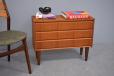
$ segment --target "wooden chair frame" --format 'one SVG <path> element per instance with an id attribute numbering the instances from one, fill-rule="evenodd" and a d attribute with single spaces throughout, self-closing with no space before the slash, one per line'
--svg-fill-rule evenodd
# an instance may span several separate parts
<path id="1" fill-rule="evenodd" d="M 21 45 L 18 47 L 14 49 L 11 49 L 11 45 L 7 45 L 7 47 L 8 51 L 7 51 L 0 53 L 0 57 L 8 56 L 8 61 L 10 61 L 10 55 L 18 52 L 24 51 L 25 52 L 26 60 L 28 68 L 28 71 L 30 75 L 31 73 L 31 68 L 29 56 L 28 51 L 27 43 L 26 42 L 26 38 L 22 39 L 24 40 L 20 40 L 22 41 L 22 45 Z M 3 3 L 6 11 L 7 17 L 7 28 L 8 32 L 10 29 L 10 17 L 7 6 L 6 5 L 6 4 L 5 0 L 3 0 Z"/>

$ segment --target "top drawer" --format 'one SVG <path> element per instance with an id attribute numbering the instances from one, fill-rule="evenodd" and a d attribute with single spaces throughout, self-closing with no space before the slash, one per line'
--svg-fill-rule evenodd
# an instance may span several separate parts
<path id="1" fill-rule="evenodd" d="M 93 29 L 93 21 L 71 21 L 67 22 L 59 22 L 58 25 L 58 30 L 63 30 L 61 31 L 68 30 L 86 30 Z"/>
<path id="2" fill-rule="evenodd" d="M 93 29 L 93 21 L 77 21 L 76 23 L 75 21 L 74 29 L 77 30 L 86 30 Z"/>
<path id="3" fill-rule="evenodd" d="M 86 30 L 93 29 L 93 21 L 70 21 L 68 22 L 64 21 L 60 22 L 62 21 L 58 22 L 45 22 L 39 23 L 41 22 L 37 23 L 34 23 L 33 21 L 33 26 L 32 26 L 34 31 L 40 32 L 51 31 L 61 31 L 74 30 Z"/>
<path id="4" fill-rule="evenodd" d="M 61 31 L 68 30 L 86 30 L 93 29 L 93 21 L 74 21 L 76 22 L 72 21 L 73 22 L 69 21 L 71 22 L 59 22 L 58 26 L 58 30 L 63 30 Z"/>
<path id="5" fill-rule="evenodd" d="M 48 22 L 46 23 L 33 23 L 33 27 L 32 25 L 34 31 L 40 32 L 49 31 L 57 31 L 57 22 Z"/>

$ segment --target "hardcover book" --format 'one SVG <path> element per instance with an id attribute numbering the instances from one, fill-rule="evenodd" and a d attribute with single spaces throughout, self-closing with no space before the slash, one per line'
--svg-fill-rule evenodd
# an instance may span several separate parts
<path id="1" fill-rule="evenodd" d="M 88 18 L 89 14 L 85 11 L 65 11 L 67 12 L 62 12 L 62 16 L 69 19 L 82 18 Z"/>

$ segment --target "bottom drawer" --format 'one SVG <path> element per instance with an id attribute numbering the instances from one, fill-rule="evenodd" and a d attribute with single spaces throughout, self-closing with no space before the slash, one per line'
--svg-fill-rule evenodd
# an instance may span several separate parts
<path id="1" fill-rule="evenodd" d="M 92 46 L 92 39 L 78 39 L 74 41 L 75 43 L 74 42 L 75 47 L 79 47 L 86 46 Z"/>
<path id="2" fill-rule="evenodd" d="M 35 42 L 35 49 L 49 49 L 54 48 L 58 48 L 58 44 L 57 43 L 59 42 L 55 41 L 39 41 Z"/>
<path id="3" fill-rule="evenodd" d="M 81 47 L 88 46 L 92 46 L 92 39 L 88 38 L 86 39 L 87 38 L 84 38 L 80 39 L 67 39 L 59 40 L 55 40 L 41 41 L 36 41 L 34 45 L 34 48 L 37 49 L 46 49 L 59 48 L 63 48 L 67 47 L 65 48 L 70 47 Z"/>
<path id="4" fill-rule="evenodd" d="M 58 47 L 61 48 L 70 47 L 74 47 L 74 39 L 68 39 L 64 40 L 59 40 L 58 43 Z"/>

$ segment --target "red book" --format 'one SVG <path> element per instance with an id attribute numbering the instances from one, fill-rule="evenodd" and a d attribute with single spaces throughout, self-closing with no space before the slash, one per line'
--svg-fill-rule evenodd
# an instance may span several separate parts
<path id="1" fill-rule="evenodd" d="M 82 18 L 88 18 L 89 14 L 87 12 L 83 11 L 65 11 L 67 12 L 62 12 L 62 16 L 64 16 L 64 17 L 69 19 Z"/>

